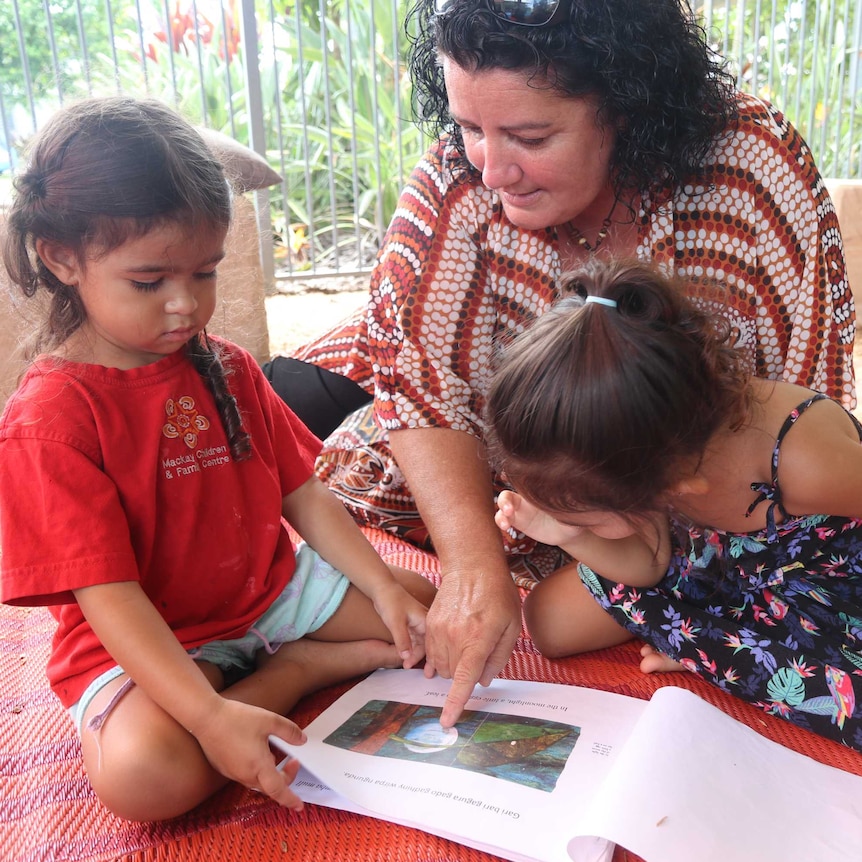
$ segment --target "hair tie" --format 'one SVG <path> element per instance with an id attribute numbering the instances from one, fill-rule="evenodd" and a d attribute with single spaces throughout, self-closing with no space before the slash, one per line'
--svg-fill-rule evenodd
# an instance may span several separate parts
<path id="1" fill-rule="evenodd" d="M 596 303 L 607 307 L 614 308 L 618 307 L 617 301 L 602 297 L 591 295 L 587 295 L 585 298 L 584 303 Z"/>

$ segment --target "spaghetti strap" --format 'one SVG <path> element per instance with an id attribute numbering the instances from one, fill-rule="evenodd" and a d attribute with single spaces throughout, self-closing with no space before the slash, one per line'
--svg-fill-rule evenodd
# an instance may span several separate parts
<path id="1" fill-rule="evenodd" d="M 766 515 L 767 535 L 770 543 L 776 541 L 778 537 L 775 512 L 776 507 L 784 520 L 791 517 L 783 506 L 778 478 L 778 466 L 781 445 L 786 435 L 801 416 L 813 403 L 829 398 L 825 394 L 817 393 L 794 408 L 786 418 L 778 433 L 772 455 L 771 464 L 771 484 L 761 483 L 751 483 L 750 489 L 758 494 L 745 513 L 745 517 L 750 517 L 757 506 L 765 500 L 770 500 Z M 850 414 L 854 421 L 862 439 L 862 429 L 856 419 Z"/>

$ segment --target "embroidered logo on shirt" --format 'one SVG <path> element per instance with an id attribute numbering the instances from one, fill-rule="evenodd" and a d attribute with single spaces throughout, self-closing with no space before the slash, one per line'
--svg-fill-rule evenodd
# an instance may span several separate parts
<path id="1" fill-rule="evenodd" d="M 194 448 L 197 444 L 199 433 L 210 428 L 210 421 L 196 409 L 194 399 L 186 395 L 176 400 L 169 398 L 165 405 L 165 410 L 168 420 L 163 427 L 163 435 L 170 439 L 181 438 L 188 448 Z"/>

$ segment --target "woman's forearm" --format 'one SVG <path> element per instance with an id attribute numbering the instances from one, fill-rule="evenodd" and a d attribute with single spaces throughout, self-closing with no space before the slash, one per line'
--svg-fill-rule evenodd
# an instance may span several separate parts
<path id="1" fill-rule="evenodd" d="M 510 575 L 499 530 L 494 521 L 493 487 L 483 445 L 468 434 L 447 429 L 414 429 L 391 433 L 391 448 L 410 487 L 441 562 L 442 581 L 427 618 L 425 674 L 430 676 L 436 673 L 453 680 L 440 719 L 444 726 L 452 726 L 457 720 L 477 683 L 488 684 L 507 662 L 521 628 L 521 610 L 518 592 Z"/>
<path id="2" fill-rule="evenodd" d="M 408 483 L 426 527 L 429 531 L 445 577 L 448 569 L 469 566 L 487 572 L 491 577 L 509 578 L 500 532 L 494 521 L 493 485 L 483 443 L 467 433 L 442 428 L 401 429 L 390 434 L 390 444 L 395 458 Z"/>

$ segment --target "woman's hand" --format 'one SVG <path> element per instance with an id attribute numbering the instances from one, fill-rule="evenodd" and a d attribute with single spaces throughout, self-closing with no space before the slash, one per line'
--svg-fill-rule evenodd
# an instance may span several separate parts
<path id="1" fill-rule="evenodd" d="M 488 571 L 457 569 L 446 572 L 428 615 L 425 676 L 431 678 L 437 673 L 452 680 L 439 722 L 449 728 L 457 722 L 477 683 L 487 686 L 508 661 L 521 630 L 521 611 L 519 594 L 510 574 L 505 569 L 498 578 Z"/>
<path id="2" fill-rule="evenodd" d="M 393 641 L 405 668 L 412 668 L 425 657 L 425 644 L 427 608 L 409 594 L 393 577 L 388 580 L 375 586 L 370 594 L 375 610 L 392 635 Z"/>
<path id="3" fill-rule="evenodd" d="M 494 523 L 493 490 L 484 444 L 470 434 L 443 428 L 425 428 L 390 431 L 391 449 L 413 492 L 419 510 L 431 536 L 441 564 L 442 583 L 427 616 L 425 675 L 430 678 L 436 673 L 452 682 L 441 716 L 441 723 L 448 727 L 457 721 L 478 682 L 487 686 L 507 662 L 521 629 L 520 597 L 510 573 L 499 531 Z"/>

